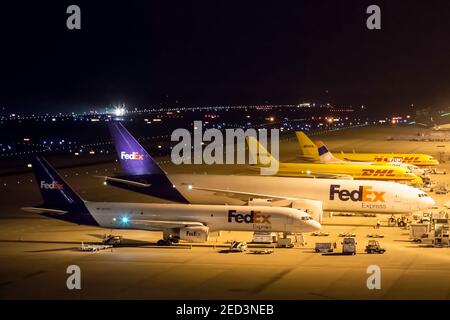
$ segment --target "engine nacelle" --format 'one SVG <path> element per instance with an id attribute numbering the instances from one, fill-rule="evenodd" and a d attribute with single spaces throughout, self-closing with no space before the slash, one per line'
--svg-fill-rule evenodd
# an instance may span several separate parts
<path id="1" fill-rule="evenodd" d="M 188 227 L 180 228 L 179 235 L 180 240 L 184 240 L 190 242 L 205 242 L 208 240 L 209 232 L 209 228 L 205 226 L 191 226 L 193 227 Z"/>
<path id="2" fill-rule="evenodd" d="M 264 199 L 258 198 L 253 198 L 249 200 L 247 204 L 250 206 L 272 206 L 272 199 L 268 199 L 262 198 Z"/>
<path id="3" fill-rule="evenodd" d="M 319 221 L 317 222 L 322 222 L 323 214 L 323 205 L 321 201 L 316 200 L 304 199 L 299 199 L 301 200 L 296 200 L 291 203 L 291 207 L 297 209 L 304 211 L 312 216 L 314 220 Z"/>

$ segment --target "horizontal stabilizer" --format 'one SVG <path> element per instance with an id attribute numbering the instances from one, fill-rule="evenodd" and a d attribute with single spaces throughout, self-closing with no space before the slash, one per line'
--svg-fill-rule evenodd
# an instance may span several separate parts
<path id="1" fill-rule="evenodd" d="M 112 177 L 105 176 L 107 177 L 101 177 L 103 178 L 107 181 L 109 181 L 121 183 L 133 186 L 145 188 L 151 186 L 151 184 L 147 183 L 143 183 L 135 181 L 124 179 Z"/>
<path id="2" fill-rule="evenodd" d="M 28 212 L 42 214 L 47 214 L 45 213 L 54 214 L 58 214 L 62 215 L 67 213 L 67 211 L 60 210 L 54 209 L 45 208 L 35 207 L 22 207 L 21 210 Z"/>

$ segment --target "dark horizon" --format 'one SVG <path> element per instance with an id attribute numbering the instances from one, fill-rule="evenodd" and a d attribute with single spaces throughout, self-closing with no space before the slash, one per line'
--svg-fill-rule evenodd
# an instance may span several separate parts
<path id="1" fill-rule="evenodd" d="M 450 2 L 437 0 L 424 2 L 400 1 L 301 1 L 277 3 L 250 1 L 244 3 L 226 1 L 156 2 L 126 1 L 115 2 L 99 1 L 3 4 L 0 19 L 2 47 L 0 108 L 5 106 L 8 111 L 32 113 L 78 111 L 120 103 L 149 106 L 202 105 L 285 104 L 313 100 L 327 101 L 340 105 L 365 105 L 373 112 L 409 112 L 417 108 L 450 106 L 450 18 Z M 382 30 L 369 31 L 366 27 L 366 7 L 374 3 L 381 7 Z M 75 3 L 81 7 L 82 30 L 66 30 L 66 7 Z"/>

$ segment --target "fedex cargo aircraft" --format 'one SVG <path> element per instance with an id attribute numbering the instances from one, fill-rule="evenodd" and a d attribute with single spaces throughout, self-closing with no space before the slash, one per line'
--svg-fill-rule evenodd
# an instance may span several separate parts
<path id="1" fill-rule="evenodd" d="M 45 159 L 36 158 L 32 165 L 44 203 L 38 206 L 21 208 L 27 211 L 62 220 L 79 224 L 121 229 L 137 229 L 157 231 L 163 231 L 163 239 L 158 242 L 159 245 L 166 245 L 183 240 L 191 242 L 206 242 L 210 231 L 254 231 L 299 233 L 315 231 L 320 229 L 321 225 L 308 214 L 298 209 L 279 207 L 257 206 L 169 204 L 92 202 L 81 199 L 76 193 L 49 164 Z"/>
<path id="2" fill-rule="evenodd" d="M 390 214 L 407 214 L 432 207 L 436 203 L 433 199 L 421 190 L 405 185 L 392 182 L 339 179 L 316 179 L 267 176 L 220 175 L 166 174 L 146 151 L 124 127 L 121 123 L 111 122 L 110 127 L 121 165 L 125 175 L 105 178 L 109 185 L 182 203 L 248 205 L 259 203 L 267 205 L 286 206 L 301 209 L 311 214 L 317 221 L 321 221 L 323 211 L 366 212 Z M 130 159 L 123 154 L 130 155 L 134 153 L 138 155 L 136 159 Z"/>

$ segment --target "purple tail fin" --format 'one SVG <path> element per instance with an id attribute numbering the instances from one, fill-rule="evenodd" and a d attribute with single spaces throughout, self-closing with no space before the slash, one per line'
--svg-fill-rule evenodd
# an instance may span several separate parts
<path id="1" fill-rule="evenodd" d="M 83 200 L 77 194 L 62 178 L 50 164 L 44 159 L 37 156 L 32 163 L 33 171 L 44 202 L 42 205 L 35 207 L 35 209 L 41 208 L 43 212 L 42 214 L 57 219 L 79 224 L 92 225 L 99 225 L 92 216 L 86 206 Z"/>
<path id="2" fill-rule="evenodd" d="M 109 128 L 114 141 L 118 157 L 124 172 L 129 175 L 144 175 L 165 174 L 165 173 L 156 162 L 146 151 L 141 145 L 120 122 L 110 122 Z"/>
<path id="3" fill-rule="evenodd" d="M 37 157 L 33 161 L 32 166 L 37 182 L 40 191 L 45 204 L 62 206 L 73 205 L 83 203 L 83 200 L 78 196 L 45 159 Z"/>
<path id="4" fill-rule="evenodd" d="M 110 131 L 113 138 L 120 163 L 125 175 L 106 179 L 107 184 L 124 189 L 165 199 L 177 202 L 188 203 L 187 199 L 177 190 L 165 173 L 156 162 L 130 133 L 126 129 L 120 122 L 111 122 L 109 125 Z"/>

